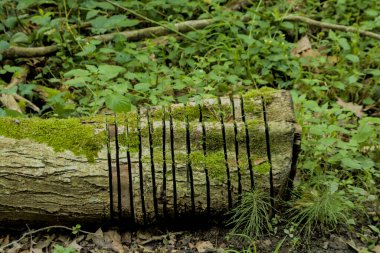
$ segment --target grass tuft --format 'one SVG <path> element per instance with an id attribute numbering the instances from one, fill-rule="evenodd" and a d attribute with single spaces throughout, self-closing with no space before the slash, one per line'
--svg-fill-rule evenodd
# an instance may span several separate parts
<path id="1" fill-rule="evenodd" d="M 294 205 L 289 211 L 292 215 L 292 221 L 297 224 L 300 234 L 306 237 L 310 237 L 315 232 L 319 232 L 323 233 L 327 231 L 333 231 L 337 229 L 338 225 L 347 224 L 352 217 L 352 212 L 354 207 L 352 202 L 345 197 L 344 193 L 325 186 L 321 187 L 317 187 L 315 186 L 304 190 L 300 198 L 294 201 Z"/>
<path id="2" fill-rule="evenodd" d="M 232 216 L 227 223 L 227 225 L 232 225 L 233 227 L 229 233 L 234 234 L 240 233 L 253 238 L 256 238 L 264 234 L 268 229 L 270 225 L 270 217 L 269 213 L 270 207 L 270 203 L 268 194 L 258 190 L 257 190 L 242 194 L 241 202 L 234 208 L 231 211 Z"/>

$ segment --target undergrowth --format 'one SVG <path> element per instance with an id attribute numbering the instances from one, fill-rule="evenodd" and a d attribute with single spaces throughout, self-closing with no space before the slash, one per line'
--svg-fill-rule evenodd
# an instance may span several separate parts
<path id="1" fill-rule="evenodd" d="M 301 15 L 321 21 L 352 26 L 380 33 L 380 6 L 377 0 L 357 1 L 353 0 L 263 1 L 253 2 L 239 11 L 225 11 L 225 0 L 201 1 L 172 1 L 168 0 L 148 1 L 88 1 L 0 0 L 0 60 L 0 94 L 10 96 L 17 94 L 25 99 L 16 100 L 15 110 L 2 104 L 0 116 L 26 117 L 33 115 L 62 118 L 96 114 L 110 111 L 121 112 L 132 110 L 139 105 L 159 105 L 177 102 L 186 102 L 190 99 L 199 100 L 210 95 L 227 95 L 264 86 L 291 90 L 298 122 L 302 128 L 302 150 L 298 163 L 298 182 L 294 187 L 297 194 L 291 202 L 294 215 L 289 219 L 297 224 L 296 233 L 312 236 L 318 232 L 328 233 L 343 224 L 347 226 L 371 226 L 373 235 L 379 227 L 380 141 L 379 101 L 380 97 L 380 49 L 378 40 L 353 33 L 318 27 L 284 20 L 288 15 Z M 253 192 L 243 197 L 233 216 L 233 222 L 246 236 L 255 237 L 267 231 L 268 217 L 267 204 L 262 200 L 259 192 Z M 118 34 L 108 41 L 101 41 L 97 36 L 119 31 L 161 26 L 171 29 L 174 23 L 197 19 L 214 19 L 209 26 L 183 34 L 178 32 L 164 36 L 133 42 Z M 58 45 L 56 54 L 32 58 L 6 59 L 3 54 L 12 46 L 32 47 Z M 8 85 L 26 69 L 29 71 L 26 79 L 14 87 Z M 309 41 L 301 51 L 297 51 L 297 43 L 306 36 Z M 359 213 L 351 212 L 353 205 L 363 210 Z M 371 249 L 378 241 L 366 241 Z M 33 109 L 27 101 L 33 103 L 39 110 Z M 329 179 L 320 181 L 314 179 L 324 177 Z"/>

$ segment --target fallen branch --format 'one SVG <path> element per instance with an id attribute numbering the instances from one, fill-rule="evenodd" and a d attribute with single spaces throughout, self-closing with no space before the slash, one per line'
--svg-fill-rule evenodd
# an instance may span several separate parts
<path id="1" fill-rule="evenodd" d="M 1 53 L 3 55 L 3 59 L 13 59 L 23 57 L 30 58 L 43 56 L 47 55 L 52 54 L 58 51 L 59 47 L 56 45 L 50 45 L 52 46 L 36 47 L 23 47 L 13 46 L 5 50 Z"/>
<path id="2" fill-rule="evenodd" d="M 19 105 L 16 100 L 25 102 L 30 108 L 37 112 L 40 112 L 40 109 L 33 103 L 27 99 L 21 96 L 16 93 L 17 94 L 1 94 L 0 97 L 0 101 L 7 109 L 14 110 L 20 113 L 22 113 L 22 111 Z M 9 84 L 7 85 L 6 89 L 11 89 L 11 88 L 16 86 L 21 83 L 26 81 L 27 75 L 29 71 L 29 67 L 25 64 L 20 72 L 18 72 L 14 73 Z"/>
<path id="3" fill-rule="evenodd" d="M 129 41 L 138 41 L 146 38 L 157 37 L 167 35 L 176 31 L 177 34 L 181 34 L 196 30 L 202 29 L 214 23 L 215 19 L 204 19 L 202 20 L 191 20 L 177 23 L 170 28 L 162 25 L 153 27 L 134 30 L 131 30 L 87 37 L 87 40 L 95 39 L 103 42 L 107 42 L 113 39 L 116 35 L 120 35 L 124 37 Z M 349 26 L 340 25 L 317 21 L 306 17 L 291 15 L 283 18 L 284 21 L 297 22 L 302 22 L 313 26 L 355 33 L 356 32 L 363 36 L 374 38 L 380 40 L 380 35 L 369 31 Z M 13 59 L 23 57 L 29 58 L 43 56 L 54 53 L 60 49 L 57 45 L 50 45 L 52 46 L 40 47 L 21 47 L 13 46 L 2 52 L 3 58 L 6 59 Z M 246 17 L 242 20 L 246 22 L 250 19 Z"/>
<path id="4" fill-rule="evenodd" d="M 41 112 L 40 111 L 39 107 L 38 107 L 33 103 L 29 100 L 17 94 L 13 94 L 13 96 L 16 100 L 20 101 L 24 101 L 30 108 L 37 112 Z"/>
<path id="5" fill-rule="evenodd" d="M 380 35 L 376 33 L 357 28 L 351 26 L 347 26 L 334 24 L 323 22 L 318 21 L 305 17 L 293 15 L 289 16 L 287 16 L 282 19 L 285 21 L 298 22 L 302 22 L 312 26 L 316 26 L 318 27 L 330 29 L 343 31 L 347 32 L 358 33 L 363 36 L 374 38 L 378 40 L 380 40 Z"/>
<path id="6" fill-rule="evenodd" d="M 173 28 L 171 29 L 161 26 L 140 29 L 121 32 L 112 33 L 87 37 L 88 40 L 94 39 L 99 40 L 103 42 L 107 42 L 113 39 L 116 35 L 120 35 L 124 37 L 130 41 L 136 41 L 148 38 L 162 36 L 172 33 L 174 28 L 178 33 L 184 33 L 196 30 L 201 29 L 213 23 L 215 21 L 212 19 L 204 19 L 202 20 L 194 20 L 186 21 L 174 24 Z M 40 47 L 18 47 L 14 46 L 7 49 L 2 52 L 3 58 L 6 59 L 13 59 L 23 57 L 29 58 L 42 56 L 54 53 L 60 49 L 57 45 L 50 45 L 52 46 Z"/>
<path id="7" fill-rule="evenodd" d="M 12 246 L 12 245 L 17 243 L 24 239 L 24 238 L 33 234 L 47 230 L 54 229 L 63 229 L 67 230 L 80 232 L 86 234 L 95 234 L 90 232 L 82 230 L 77 230 L 76 228 L 72 228 L 65 226 L 50 226 L 42 228 L 39 229 L 24 233 L 20 238 L 9 243 L 5 245 L 0 247 L 0 252 L 1 252 L 8 247 Z"/>
<path id="8" fill-rule="evenodd" d="M 146 28 L 136 30 L 112 33 L 101 35 L 91 37 L 91 39 L 95 39 L 99 40 L 103 42 L 107 42 L 113 39 L 117 35 L 122 35 L 127 39 L 131 41 L 135 41 L 151 37 L 156 37 L 166 35 L 173 32 L 174 28 L 177 32 L 184 33 L 201 29 L 213 23 L 215 21 L 212 19 L 204 19 L 202 20 L 194 20 L 186 21 L 175 24 L 173 29 L 169 29 L 165 27 L 161 26 Z"/>
<path id="9" fill-rule="evenodd" d="M 183 234 L 183 232 L 173 232 L 169 234 L 167 234 L 156 236 L 152 236 L 148 239 L 140 243 L 141 245 L 145 245 L 149 243 L 158 241 L 162 241 L 170 237 L 170 235 L 175 235 L 175 236 Z"/>

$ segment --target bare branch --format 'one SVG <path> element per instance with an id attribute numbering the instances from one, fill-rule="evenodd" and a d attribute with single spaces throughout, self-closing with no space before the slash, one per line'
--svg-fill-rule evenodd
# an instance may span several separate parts
<path id="1" fill-rule="evenodd" d="M 97 36 L 92 36 L 91 39 L 96 39 L 105 42 L 112 40 L 116 35 L 122 35 L 127 39 L 131 41 L 135 41 L 140 40 L 145 38 L 163 36 L 172 33 L 172 30 L 166 28 L 162 26 L 156 26 L 158 27 L 143 28 L 143 29 L 128 31 L 111 33 Z M 174 29 L 179 32 L 184 33 L 192 31 L 201 29 L 213 23 L 215 21 L 212 19 L 205 19 L 201 20 L 193 20 L 181 22 L 174 25 Z"/>
<path id="2" fill-rule="evenodd" d="M 84 234 L 95 234 L 90 232 L 78 229 L 77 231 L 75 228 L 69 228 L 71 227 L 56 225 L 58 226 L 50 226 L 42 228 L 35 230 L 30 231 L 23 234 L 20 238 L 5 245 L 0 247 L 0 251 L 1 251 L 14 244 L 19 242 L 26 237 L 33 234 L 44 231 L 54 229 L 62 229 L 67 230 L 80 232 Z"/>
<path id="3" fill-rule="evenodd" d="M 347 26 L 334 24 L 323 22 L 318 21 L 305 17 L 293 15 L 289 16 L 287 16 L 282 19 L 286 21 L 297 22 L 302 22 L 312 26 L 316 26 L 318 27 L 330 29 L 337 30 L 354 33 L 359 33 L 360 35 L 370 37 L 375 39 L 380 40 L 380 36 L 379 34 L 368 31 L 350 26 Z"/>
<path id="4" fill-rule="evenodd" d="M 43 56 L 55 53 L 59 49 L 57 45 L 50 45 L 52 46 L 38 47 L 23 47 L 13 46 L 5 50 L 1 53 L 3 55 L 3 59 L 13 59 L 22 57 L 26 57 L 29 58 Z"/>
<path id="5" fill-rule="evenodd" d="M 39 107 L 38 107 L 33 103 L 27 99 L 17 94 L 13 94 L 13 96 L 16 100 L 20 101 L 24 101 L 30 108 L 37 112 L 41 112 L 40 111 Z"/>

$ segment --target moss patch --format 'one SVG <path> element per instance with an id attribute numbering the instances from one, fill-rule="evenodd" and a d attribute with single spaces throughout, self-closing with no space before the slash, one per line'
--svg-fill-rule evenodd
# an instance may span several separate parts
<path id="1" fill-rule="evenodd" d="M 105 144 L 105 137 L 104 132 L 95 135 L 95 125 L 91 124 L 83 124 L 81 120 L 72 118 L 73 119 L 46 119 L 34 118 L 26 119 L 0 118 L 0 135 L 16 139 L 29 139 L 41 143 L 45 143 L 53 148 L 58 152 L 69 150 L 78 155 L 85 155 L 89 161 L 94 161 L 103 145 Z"/>
<path id="2" fill-rule="evenodd" d="M 253 89 L 247 92 L 242 96 L 245 98 L 258 98 L 263 97 L 264 101 L 265 101 L 268 103 L 270 103 L 272 101 L 272 97 L 276 92 L 277 94 L 278 90 L 268 87 L 262 87 L 259 89 Z"/>
<path id="3" fill-rule="evenodd" d="M 256 173 L 260 175 L 267 175 L 270 171 L 270 166 L 269 162 L 265 161 L 267 162 L 264 162 L 258 165 L 254 165 L 253 169 L 254 171 L 254 173 Z"/>
<path id="4" fill-rule="evenodd" d="M 194 169 L 202 170 L 206 168 L 210 177 L 219 180 L 223 182 L 226 180 L 226 169 L 225 164 L 224 153 L 222 152 L 217 152 L 207 153 L 206 156 L 203 153 L 203 152 L 197 151 L 190 153 L 190 159 Z"/>

